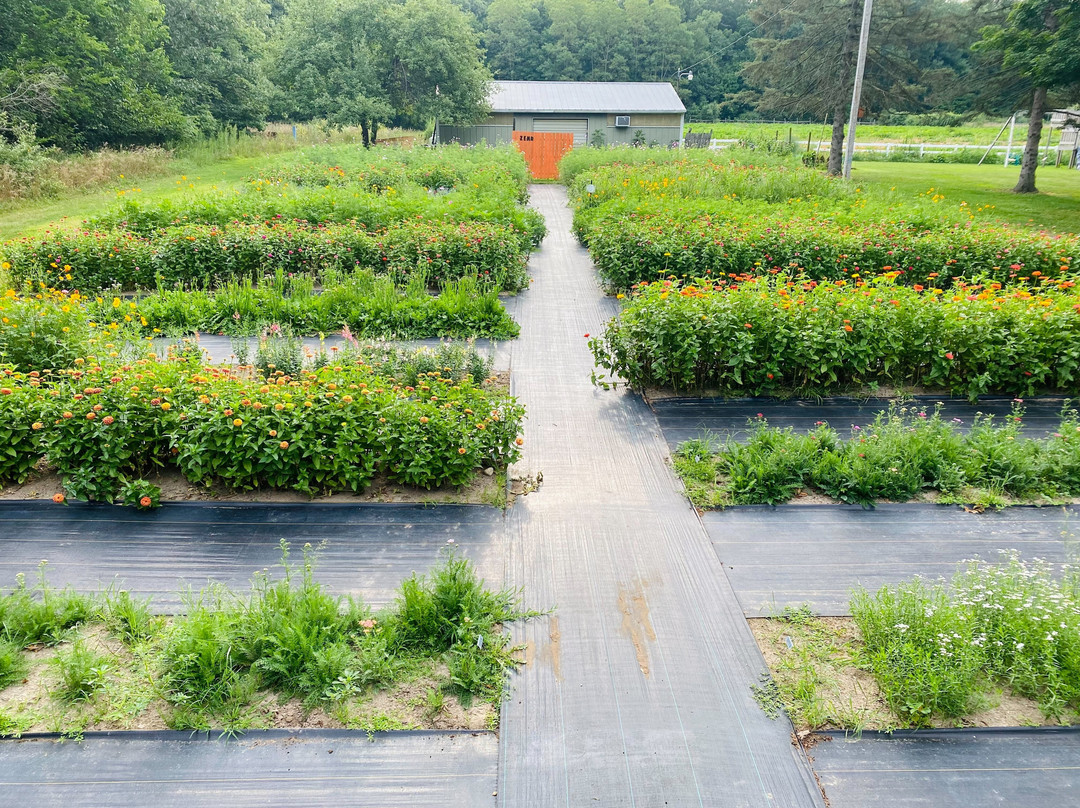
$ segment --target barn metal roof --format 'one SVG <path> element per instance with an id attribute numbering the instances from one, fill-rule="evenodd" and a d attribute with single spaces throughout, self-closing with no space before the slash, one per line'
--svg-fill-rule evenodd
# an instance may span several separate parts
<path id="1" fill-rule="evenodd" d="M 685 113 L 685 108 L 671 84 L 666 82 L 591 82 L 547 81 L 495 81 L 490 101 L 493 112 L 576 113 Z"/>

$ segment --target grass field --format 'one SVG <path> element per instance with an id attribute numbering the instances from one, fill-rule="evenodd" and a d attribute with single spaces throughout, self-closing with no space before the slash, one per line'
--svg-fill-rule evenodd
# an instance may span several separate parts
<path id="1" fill-rule="evenodd" d="M 125 176 L 121 167 L 115 175 L 82 188 L 72 188 L 58 196 L 20 200 L 0 199 L 0 242 L 52 226 L 70 227 L 110 206 L 127 195 L 154 198 L 182 195 L 188 192 L 229 187 L 242 183 L 244 177 L 269 157 L 296 149 L 330 143 L 340 145 L 356 144 L 359 140 L 359 128 L 328 131 L 316 124 L 298 125 L 296 140 L 292 136 L 291 127 L 285 124 L 270 124 L 263 136 L 251 137 L 230 132 L 180 147 L 162 169 L 134 178 L 130 172 Z M 419 133 L 389 128 L 379 133 L 382 139 L 416 137 Z M 119 167 L 124 165 L 126 152 L 115 153 Z"/>
<path id="2" fill-rule="evenodd" d="M 989 145 L 1001 128 L 999 124 L 988 126 L 936 127 L 932 126 L 892 126 L 860 125 L 857 130 L 857 140 L 867 142 L 960 144 Z M 733 122 L 718 122 L 696 123 L 687 124 L 686 130 L 695 132 L 712 131 L 714 138 L 742 138 L 791 140 L 805 145 L 808 138 L 816 145 L 819 140 L 827 144 L 831 135 L 831 127 L 819 124 L 757 124 Z M 1020 143 L 1026 133 L 1026 128 L 1018 125 L 1014 137 L 1014 143 Z M 1007 132 L 1002 136 L 1007 140 Z"/>
<path id="3" fill-rule="evenodd" d="M 75 227 L 84 218 L 99 214 L 127 196 L 160 199 L 170 196 L 180 196 L 196 190 L 207 190 L 213 187 L 224 188 L 242 184 L 244 179 L 265 157 L 241 157 L 214 161 L 200 166 L 187 168 L 182 162 L 173 172 L 160 176 L 138 181 L 134 185 L 118 178 L 108 186 L 55 199 L 32 201 L 0 212 L 0 241 L 52 227 Z"/>
<path id="4" fill-rule="evenodd" d="M 1035 195 L 1018 195 L 1010 191 L 1018 177 L 1019 168 L 986 165 L 855 162 L 851 175 L 858 184 L 883 190 L 895 189 L 898 193 L 922 194 L 930 190 L 944 196 L 943 205 L 959 205 L 962 201 L 972 208 L 990 205 L 995 206 L 988 212 L 1004 223 L 1050 230 L 1061 233 L 1080 233 L 1080 171 L 1046 167 L 1038 169 L 1035 181 L 1041 193 Z"/>

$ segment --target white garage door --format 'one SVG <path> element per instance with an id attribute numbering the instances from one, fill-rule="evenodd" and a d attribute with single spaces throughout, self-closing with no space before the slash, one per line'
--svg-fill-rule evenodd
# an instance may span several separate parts
<path id="1" fill-rule="evenodd" d="M 574 137 L 574 147 L 587 146 L 588 138 L 588 119 L 580 119 L 534 118 L 533 123 L 533 131 L 538 132 L 571 133 Z"/>

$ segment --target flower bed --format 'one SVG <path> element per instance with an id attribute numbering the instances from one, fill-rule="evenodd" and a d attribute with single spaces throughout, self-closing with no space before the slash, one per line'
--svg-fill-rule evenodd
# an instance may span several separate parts
<path id="1" fill-rule="evenodd" d="M 977 277 L 1005 283 L 1043 278 L 1075 277 L 1080 261 L 1080 239 L 986 225 L 951 223 L 928 230 L 900 221 L 837 221 L 829 216 L 786 207 L 780 210 L 759 208 L 744 212 L 733 209 L 688 220 L 662 212 L 634 213 L 591 219 L 582 234 L 604 281 L 612 288 L 622 289 L 668 277 L 725 279 L 732 274 L 790 271 L 818 280 L 835 280 L 895 271 L 899 280 L 908 285 L 955 279 L 973 280 Z"/>
<path id="2" fill-rule="evenodd" d="M 313 279 L 307 276 L 284 277 L 281 273 L 256 285 L 250 281 L 227 282 L 213 291 L 191 290 L 162 290 L 136 298 L 138 316 L 146 323 L 143 333 L 190 333 L 198 331 L 243 336 L 253 335 L 274 324 L 295 334 L 337 333 L 346 327 L 357 338 L 427 339 L 432 337 L 509 339 L 517 336 L 519 328 L 503 307 L 497 292 L 468 277 L 446 283 L 438 295 L 430 295 L 421 277 L 401 289 L 388 278 L 361 271 L 338 278 L 324 272 L 324 289 L 317 291 Z M 110 299 L 98 298 L 87 305 L 89 317 L 95 321 L 107 316 L 112 308 Z"/>
<path id="3" fill-rule="evenodd" d="M 932 278 L 988 279 L 1002 282 L 1074 276 L 1080 264 L 1080 239 L 1000 226 L 981 221 L 985 214 L 962 201 L 955 206 L 932 188 L 912 198 L 877 189 L 868 194 L 855 185 L 796 165 L 747 165 L 697 154 L 680 157 L 630 157 L 628 163 L 614 162 L 616 155 L 602 153 L 578 158 L 563 171 L 575 211 L 575 235 L 588 246 L 604 280 L 612 289 L 626 289 L 639 282 L 670 278 L 725 278 L 733 274 L 791 271 L 822 281 L 896 271 L 901 283 L 924 284 Z"/>
<path id="4" fill-rule="evenodd" d="M 944 390 L 970 397 L 993 393 L 1027 396 L 1037 393 L 1075 393 L 1080 375 L 1080 302 L 1069 281 L 1043 284 L 1037 292 L 1001 286 L 997 283 L 962 285 L 949 289 L 896 285 L 894 273 L 876 278 L 824 283 L 781 275 L 741 279 L 729 286 L 707 281 L 684 285 L 669 281 L 637 286 L 622 311 L 591 344 L 597 365 L 634 386 L 713 390 L 725 395 L 825 394 L 862 389 L 874 385 L 914 386 Z"/>
<path id="5" fill-rule="evenodd" d="M 5 244 L 4 263 L 16 279 L 88 291 L 118 286 L 126 290 L 190 284 L 212 286 L 228 280 L 255 279 L 278 270 L 294 273 L 365 268 L 401 281 L 419 273 L 432 285 L 471 276 L 500 289 L 517 290 L 527 285 L 528 234 L 485 222 L 447 223 L 418 220 L 399 223 L 385 230 L 372 232 L 348 225 L 307 226 L 298 224 L 198 225 L 165 228 L 145 236 L 122 230 L 50 234 L 43 238 Z"/>
<path id="6" fill-rule="evenodd" d="M 214 191 L 178 199 L 147 200 L 127 199 L 113 210 L 85 221 L 85 228 L 94 231 L 122 228 L 139 234 L 149 234 L 161 228 L 192 224 L 210 224 L 222 227 L 233 224 L 258 224 L 273 221 L 289 223 L 347 223 L 373 231 L 410 219 L 426 219 L 444 222 L 462 222 L 481 221 L 528 233 L 532 246 L 538 246 L 546 232 L 542 216 L 534 210 L 519 207 L 515 195 L 504 191 L 467 189 L 452 195 L 432 196 L 420 187 L 405 188 L 391 194 L 378 194 L 335 187 L 281 189 L 273 185 L 256 183 L 240 191 Z"/>
<path id="7" fill-rule="evenodd" d="M 266 487 L 296 490 L 310 495 L 335 490 L 361 491 L 378 471 L 393 481 L 426 488 L 464 484 L 484 465 L 502 466 L 516 459 L 523 409 L 512 398 L 470 378 L 452 379 L 435 370 L 411 386 L 380 374 L 378 366 L 357 362 L 302 372 L 294 378 L 272 368 L 265 378 L 245 368 L 206 367 L 182 357 L 166 361 L 144 360 L 126 364 L 78 360 L 74 369 L 27 374 L 6 370 L 0 396 L 15 403 L 0 405 L 0 432 L 12 436 L 0 465 L 0 480 L 22 480 L 42 456 L 63 476 L 68 493 L 78 498 L 113 501 L 128 482 L 155 468 L 173 464 L 193 483 L 221 482 L 236 489 Z"/>
<path id="8" fill-rule="evenodd" d="M 753 426 L 746 442 L 729 441 L 716 452 L 705 441 L 693 440 L 681 445 L 673 461 L 692 501 L 701 508 L 743 504 L 782 504 L 814 489 L 838 501 L 869 506 L 882 499 L 902 503 L 936 491 L 939 501 L 994 507 L 1017 502 L 1043 503 L 1080 496 L 1080 419 L 1074 409 L 1064 412 L 1057 431 L 1043 439 L 1023 439 L 1020 428 L 1023 412 L 1019 407 L 1001 423 L 989 417 L 978 418 L 965 435 L 936 412 L 895 405 L 866 427 L 855 426 L 846 440 L 824 422 L 808 435 L 771 427 L 762 418 Z"/>
<path id="9" fill-rule="evenodd" d="M 858 588 L 851 596 L 852 619 L 815 617 L 807 607 L 784 609 L 775 619 L 750 621 L 773 675 L 753 690 L 760 704 L 773 718 L 786 711 L 797 730 L 834 729 L 853 730 L 940 727 L 1074 724 L 1080 717 L 1080 580 L 1074 567 L 1025 561 L 1014 551 L 999 551 L 1001 558 L 963 563 L 950 584 L 913 579 L 870 593 Z"/>
<path id="10" fill-rule="evenodd" d="M 316 147 L 293 153 L 278 159 L 250 179 L 276 185 L 347 186 L 381 192 L 411 184 L 431 189 L 473 187 L 485 192 L 495 189 L 510 189 L 521 203 L 526 200 L 530 174 L 520 151 L 511 146 L 481 149 L 447 144 L 434 149 L 382 149 L 371 151 L 353 147 Z"/>

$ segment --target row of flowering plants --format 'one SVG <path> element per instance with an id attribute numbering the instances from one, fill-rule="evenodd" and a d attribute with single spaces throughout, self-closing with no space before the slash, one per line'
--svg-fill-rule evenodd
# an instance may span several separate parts
<path id="1" fill-rule="evenodd" d="M 475 188 L 486 192 L 507 190 L 513 193 L 519 203 L 526 200 L 530 174 L 522 154 L 512 146 L 478 149 L 448 144 L 435 149 L 385 149 L 373 152 L 357 148 L 327 147 L 306 149 L 275 160 L 273 164 L 263 168 L 250 179 L 280 186 L 345 187 L 381 192 L 400 189 L 410 184 L 429 189 L 460 189 Z"/>
<path id="2" fill-rule="evenodd" d="M 633 386 L 713 391 L 726 395 L 829 394 L 883 385 L 946 391 L 974 398 L 984 394 L 1075 393 L 1080 385 L 1080 301 L 1069 280 L 1043 284 L 1038 290 L 1004 286 L 996 281 L 961 283 L 946 288 L 898 284 L 895 271 L 874 278 L 823 282 L 789 274 L 738 277 L 722 285 L 706 279 L 689 284 L 668 280 L 636 285 L 622 310 L 590 344 L 598 367 Z"/>
<path id="3" fill-rule="evenodd" d="M 226 190 L 215 189 L 184 197 L 146 200 L 128 196 L 116 207 L 85 221 L 86 229 L 105 230 L 118 227 L 137 233 L 151 233 L 159 228 L 191 224 L 211 224 L 222 226 L 241 223 L 254 224 L 276 222 L 352 223 L 370 230 L 382 229 L 406 220 L 423 219 L 447 222 L 483 221 L 527 232 L 533 246 L 537 246 L 546 232 L 542 215 L 517 204 L 517 195 L 507 189 L 485 189 L 467 188 L 457 193 L 432 195 L 422 187 L 414 186 L 381 194 L 345 187 L 286 187 L 256 179 L 242 188 Z"/>
<path id="4" fill-rule="evenodd" d="M 0 482 L 24 481 L 42 457 L 61 474 L 70 496 L 112 502 L 130 481 L 154 469 L 173 465 L 194 483 L 220 483 L 236 489 L 273 488 L 296 490 L 311 495 L 333 491 L 361 491 L 378 472 L 395 482 L 426 488 L 467 483 L 481 466 L 502 466 L 517 458 L 523 408 L 487 380 L 455 379 L 433 370 L 412 385 L 404 385 L 375 366 L 359 362 L 325 367 L 291 376 L 271 368 L 265 376 L 248 367 L 207 366 L 180 356 L 164 360 L 144 359 L 125 364 L 81 358 L 70 369 L 22 373 L 8 368 L 0 376 L 0 430 L 5 449 L 0 454 Z"/>
<path id="5" fill-rule="evenodd" d="M 1001 282 L 1037 284 L 1040 280 L 1075 276 L 1080 266 L 1080 237 L 1054 235 L 987 224 L 949 223 L 929 229 L 900 220 L 822 216 L 800 208 L 767 209 L 754 205 L 745 212 L 734 207 L 688 219 L 658 209 L 592 218 L 579 228 L 579 236 L 585 241 L 605 283 L 613 289 L 627 289 L 635 284 L 670 277 L 723 279 L 732 274 L 789 272 L 802 273 L 815 280 L 835 280 L 895 271 L 900 282 L 926 285 L 930 280 L 986 278 Z"/>
<path id="6" fill-rule="evenodd" d="M 255 279 L 278 270 L 291 273 L 369 269 L 402 282 L 420 272 L 434 285 L 464 277 L 474 277 L 496 289 L 521 290 L 527 283 L 526 263 L 530 248 L 529 234 L 516 228 L 483 222 L 438 222 L 424 219 L 399 222 L 383 230 L 372 231 L 350 224 L 310 225 L 280 222 L 227 225 L 190 225 L 163 228 L 146 235 L 120 229 L 99 231 L 51 232 L 44 236 L 9 242 L 0 247 L 4 265 L 16 280 L 28 280 L 59 288 L 75 288 L 85 292 L 118 286 L 126 290 L 190 284 L 213 286 L 227 280 Z"/>

